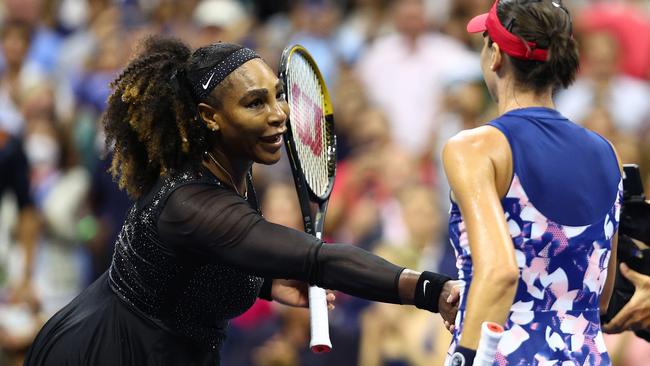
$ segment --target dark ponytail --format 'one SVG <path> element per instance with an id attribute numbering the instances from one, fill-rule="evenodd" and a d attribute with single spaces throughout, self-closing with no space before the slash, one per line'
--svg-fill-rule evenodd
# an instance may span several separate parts
<path id="1" fill-rule="evenodd" d="M 574 81 L 579 65 L 578 49 L 577 44 L 572 35 L 572 21 L 568 10 L 562 5 L 561 0 L 500 0 L 497 7 L 497 14 L 502 24 L 512 33 L 526 41 L 535 42 L 539 48 L 548 49 L 550 58 L 546 61 L 525 60 L 509 57 L 515 71 L 515 78 L 522 86 L 531 88 L 540 93 L 551 87 L 555 89 L 562 87 L 566 88 Z"/>
<path id="2" fill-rule="evenodd" d="M 112 83 L 113 93 L 109 98 L 107 109 L 102 118 L 106 133 L 107 146 L 115 146 L 110 171 L 122 189 L 126 189 L 131 198 L 137 198 L 148 191 L 155 183 L 159 176 L 179 168 L 188 162 L 197 166 L 203 161 L 203 154 L 207 149 L 207 138 L 209 131 L 205 125 L 197 121 L 197 105 L 187 84 L 185 76 L 192 53 L 187 45 L 176 39 L 157 37 L 150 37 L 143 42 L 139 53 Z"/>

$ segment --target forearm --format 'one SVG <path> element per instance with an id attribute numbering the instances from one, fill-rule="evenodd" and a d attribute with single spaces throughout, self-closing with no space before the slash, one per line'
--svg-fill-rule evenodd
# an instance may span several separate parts
<path id="1" fill-rule="evenodd" d="M 390 303 L 414 305 L 422 309 L 437 312 L 440 294 L 445 283 L 451 279 L 446 276 L 426 271 L 422 273 L 397 266 L 373 254 L 353 246 L 337 244 L 329 244 L 322 247 L 318 255 L 317 266 L 322 269 L 318 270 L 322 287 L 340 290 L 349 294 L 371 300 Z"/>
<path id="2" fill-rule="evenodd" d="M 351 245 L 337 244 L 324 244 L 318 252 L 311 266 L 309 282 L 322 287 L 341 291 L 352 295 L 370 300 L 391 303 L 402 303 L 400 296 L 400 280 L 403 268 L 395 265 L 371 253 Z M 413 295 L 406 295 L 405 301 L 412 301 Z M 407 280 L 402 286 L 410 284 L 411 280 Z"/>
<path id="3" fill-rule="evenodd" d="M 517 277 L 510 273 L 500 273 L 497 271 L 485 271 L 486 273 L 479 273 L 475 272 L 469 290 L 465 316 L 461 338 L 459 344 L 464 347 L 471 349 L 477 349 L 480 337 L 481 326 L 484 321 L 492 321 L 500 324 L 504 324 L 510 311 L 517 288 Z"/>

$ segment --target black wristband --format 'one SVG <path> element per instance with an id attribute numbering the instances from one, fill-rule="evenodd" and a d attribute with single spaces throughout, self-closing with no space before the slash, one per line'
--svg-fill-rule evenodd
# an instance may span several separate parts
<path id="1" fill-rule="evenodd" d="M 414 305 L 418 308 L 431 311 L 435 313 L 439 312 L 438 305 L 440 295 L 446 282 L 451 280 L 451 278 L 443 275 L 427 271 L 423 271 L 417 282 L 414 300 Z"/>
<path id="2" fill-rule="evenodd" d="M 272 294 L 272 287 L 273 279 L 271 278 L 265 278 L 261 288 L 258 294 L 258 298 L 265 299 L 263 300 L 273 301 Z"/>
<path id="3" fill-rule="evenodd" d="M 454 352 L 451 357 L 449 365 L 452 366 L 472 366 L 476 355 L 476 350 L 472 350 L 461 346 L 457 346 Z"/>

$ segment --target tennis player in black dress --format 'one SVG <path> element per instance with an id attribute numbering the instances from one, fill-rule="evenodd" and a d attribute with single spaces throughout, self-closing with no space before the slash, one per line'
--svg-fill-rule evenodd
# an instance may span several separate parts
<path id="1" fill-rule="evenodd" d="M 295 306 L 307 306 L 307 283 L 376 301 L 405 304 L 440 313 L 448 322 L 454 319 L 457 301 L 445 301 L 458 291 L 450 279 L 430 272 L 420 273 L 396 266 L 353 245 L 327 244 L 307 234 L 265 221 L 259 212 L 249 172 L 252 163 L 272 164 L 278 162 L 288 109 L 283 97 L 283 87 L 270 68 L 251 50 L 238 45 L 219 43 L 197 49 L 193 54 L 183 42 L 164 38 L 149 38 L 140 52 L 113 83 L 114 92 L 103 117 L 109 146 L 115 146 L 111 171 L 119 183 L 136 201 L 129 212 L 115 246 L 112 264 L 107 272 L 45 324 L 28 353 L 25 365 L 218 365 L 219 352 L 230 319 L 246 311 L 258 297 Z"/>

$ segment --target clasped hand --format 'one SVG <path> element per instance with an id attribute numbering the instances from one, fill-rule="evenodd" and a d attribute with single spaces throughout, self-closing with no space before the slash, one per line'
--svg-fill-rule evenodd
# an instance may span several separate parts
<path id="1" fill-rule="evenodd" d="M 444 285 L 439 298 L 439 312 L 444 321 L 445 326 L 449 332 L 453 333 L 455 320 L 459 305 L 460 294 L 464 285 L 464 282 L 460 280 L 455 280 L 453 281 L 447 281 Z"/>
<path id="2" fill-rule="evenodd" d="M 282 304 L 295 307 L 309 307 L 309 285 L 305 282 L 294 280 L 275 279 L 273 281 L 271 294 L 273 299 Z M 459 280 L 454 281 L 447 281 L 444 285 L 439 298 L 439 312 L 444 321 L 445 327 L 452 333 L 454 329 L 454 324 L 459 305 L 460 295 L 464 282 Z M 333 292 L 328 291 L 326 298 L 329 311 L 335 308 L 334 302 L 336 298 Z"/>

